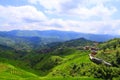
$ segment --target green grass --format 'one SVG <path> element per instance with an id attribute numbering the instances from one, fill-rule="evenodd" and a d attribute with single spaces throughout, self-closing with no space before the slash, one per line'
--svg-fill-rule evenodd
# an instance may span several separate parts
<path id="1" fill-rule="evenodd" d="M 54 77 L 54 78 L 51 78 L 51 77 L 47 78 L 45 77 L 45 78 L 41 78 L 41 80 L 98 80 L 99 79 L 91 78 L 91 77 L 66 77 L 66 78 L 63 78 L 63 77 Z M 100 79 L 99 80 L 100 80 Z"/>
<path id="2" fill-rule="evenodd" d="M 66 77 L 72 77 L 68 74 L 70 74 L 70 71 L 74 65 L 77 65 L 78 67 L 82 64 L 84 63 L 89 64 L 93 64 L 89 59 L 88 53 L 89 55 L 89 53 L 90 52 L 77 50 L 75 51 L 71 54 L 63 56 L 61 56 L 63 60 L 61 64 L 54 67 L 51 72 L 46 76 L 48 77 L 52 77 L 56 76 L 57 77 L 61 77 L 62 75 L 62 78 L 65 74 Z M 80 79 L 80 75 L 77 74 L 76 77 L 78 76 Z M 77 78 L 73 79 L 75 78 L 71 78 L 74 80 L 77 80 Z M 87 65 L 86 68 L 88 68 Z M 86 80 L 88 78 L 84 79 Z M 67 78 L 65 79 L 67 80 Z"/>
<path id="3" fill-rule="evenodd" d="M 45 68 L 45 66 L 46 66 L 50 67 L 49 66 L 53 65 L 49 71 L 45 72 L 39 71 L 41 75 L 42 74 L 47 74 L 43 76 L 38 76 L 34 74 L 21 69 L 13 66 L 7 63 L 0 63 L 0 79 L 5 80 L 95 80 L 97 79 L 92 77 L 94 76 L 82 76 L 78 73 L 81 71 L 78 71 L 74 74 L 76 76 L 72 76 L 71 77 L 70 72 L 74 65 L 77 65 L 77 68 L 81 66 L 81 64 L 93 64 L 89 59 L 89 55 L 88 57 L 89 52 L 85 51 L 76 50 L 74 50 L 69 51 L 62 52 L 66 54 L 58 55 L 53 55 L 49 56 L 51 55 L 43 56 L 44 57 L 45 57 L 41 62 L 36 65 L 36 67 L 41 68 Z M 83 68 L 84 69 L 80 70 L 84 72 L 88 69 L 89 69 L 89 66 L 85 66 L 87 67 L 83 67 Z M 53 75 L 54 74 L 56 75 Z"/>
<path id="4" fill-rule="evenodd" d="M 31 80 L 35 79 L 37 80 L 40 78 L 38 76 L 34 74 L 23 70 L 15 67 L 9 64 L 4 63 L 0 63 L 0 80 L 27 80 L 27 79 Z"/>
<path id="5" fill-rule="evenodd" d="M 69 77 L 71 76 L 67 77 L 61 77 L 63 76 L 59 77 L 61 76 L 57 77 L 49 77 L 51 76 L 47 77 L 48 76 L 44 77 L 41 77 L 29 72 L 27 72 L 18 68 L 15 67 L 9 64 L 4 63 L 0 63 L 0 80 L 97 80 L 97 79 L 90 77 Z"/>
<path id="6" fill-rule="evenodd" d="M 30 72 L 28 72 L 25 70 L 19 69 L 21 68 L 15 67 L 13 66 L 8 63 L 0 63 L 0 79 L 5 80 L 96 80 L 96 79 L 92 77 L 94 76 L 87 76 L 83 75 L 83 76 L 80 75 L 80 71 L 79 70 L 73 75 L 75 76 L 70 75 L 70 72 L 75 64 L 77 66 L 76 69 L 82 65 L 80 64 L 85 64 L 85 65 L 81 71 L 83 72 L 88 71 L 89 67 L 90 66 L 86 66 L 87 63 L 87 65 L 89 64 L 93 64 L 89 59 L 89 55 L 88 57 L 89 52 L 87 51 L 83 51 L 71 49 L 72 50 L 65 50 L 65 51 L 63 50 L 61 55 L 60 53 L 56 55 L 55 54 L 51 55 L 48 54 L 48 55 L 45 54 L 44 56 L 43 54 L 40 56 L 45 57 L 40 61 L 42 62 L 40 62 L 33 67 L 37 69 L 38 69 L 38 70 L 42 68 L 47 71 L 39 71 L 40 75 L 41 74 L 43 75 L 38 76 Z M 36 59 L 34 56 L 33 59 L 35 58 Z M 49 70 L 46 70 L 47 69 Z"/>

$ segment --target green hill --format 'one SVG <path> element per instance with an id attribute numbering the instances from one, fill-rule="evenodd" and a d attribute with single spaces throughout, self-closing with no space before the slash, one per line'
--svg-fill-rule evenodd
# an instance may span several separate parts
<path id="1" fill-rule="evenodd" d="M 80 39 L 73 40 L 57 44 L 57 45 L 48 46 L 42 50 L 42 49 L 35 51 L 29 51 L 31 52 L 23 51 L 18 51 L 12 48 L 5 46 L 1 45 L 0 48 L 0 79 L 6 80 L 10 79 L 21 80 L 28 80 L 26 79 L 34 80 L 32 79 L 41 80 L 119 80 L 120 78 L 120 63 L 119 65 L 120 58 L 119 54 L 120 46 L 120 39 L 114 39 L 107 42 L 101 43 L 98 44 L 98 46 L 94 46 L 94 42 L 93 41 L 85 40 L 84 38 L 80 38 Z M 94 47 L 99 47 L 99 50 L 97 55 L 95 56 L 109 62 L 113 65 L 110 67 L 106 66 L 103 64 L 98 65 L 90 61 L 88 53 L 89 54 L 92 52 L 89 50 L 84 50 L 82 47 L 86 46 L 88 45 Z M 49 49 L 51 49 L 49 51 L 45 51 Z M 77 48 L 80 47 L 82 48 L 82 49 Z"/>
<path id="2" fill-rule="evenodd" d="M 109 62 L 114 66 L 116 67 L 120 67 L 120 38 L 116 38 L 111 40 L 110 40 L 104 43 L 103 43 L 99 46 L 100 48 L 101 49 L 97 55 L 97 57 L 104 59 Z"/>

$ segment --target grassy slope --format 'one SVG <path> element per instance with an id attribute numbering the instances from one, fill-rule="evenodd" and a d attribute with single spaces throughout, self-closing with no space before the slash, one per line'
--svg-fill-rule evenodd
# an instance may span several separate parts
<path id="1" fill-rule="evenodd" d="M 59 65 L 53 68 L 51 72 L 47 75 L 45 79 L 49 80 L 55 79 L 58 80 L 64 79 L 65 80 L 79 80 L 77 79 L 82 80 L 97 80 L 95 78 L 86 76 L 80 76 L 77 72 L 75 76 L 76 77 L 73 77 L 71 76 L 69 71 L 71 71 L 71 69 L 73 66 L 74 65 L 80 66 L 82 63 L 86 63 L 93 64 L 89 59 L 89 55 L 88 57 L 89 52 L 86 52 L 77 50 L 75 51 L 71 54 L 67 55 L 63 56 L 65 55 L 60 55 L 63 59 L 62 63 Z M 47 78 L 48 76 L 48 79 Z M 55 78 L 52 78 L 53 77 Z"/>
<path id="2" fill-rule="evenodd" d="M 64 54 L 60 55 L 62 54 L 57 55 L 59 54 L 50 57 L 50 58 L 47 59 L 47 56 L 46 59 L 45 57 L 46 61 L 44 59 L 44 63 L 43 61 L 41 66 L 42 68 L 42 65 L 46 64 L 49 59 L 52 59 L 54 61 L 59 58 L 61 59 L 59 65 L 55 65 L 49 72 L 48 70 L 48 75 L 41 77 L 39 75 L 39 77 L 36 75 L 29 72 L 27 72 L 18 68 L 15 67 L 9 64 L 5 63 L 0 63 L 0 79 L 5 80 L 11 79 L 14 80 L 25 80 L 29 79 L 30 80 L 34 79 L 35 80 L 35 79 L 38 80 L 38 79 L 43 80 L 79 80 L 77 79 L 82 80 L 96 80 L 96 79 L 92 77 L 82 76 L 76 75 L 78 76 L 73 77 L 69 75 L 69 72 L 74 64 L 77 65 L 79 65 L 83 63 L 88 63 L 92 64 L 90 60 L 89 59 L 89 55 L 88 57 L 89 52 L 87 52 L 76 50 L 65 51 L 67 50 L 63 51 Z M 64 78 L 64 73 L 67 76 L 65 77 Z M 51 64 L 50 62 L 48 65 L 48 67 L 50 63 Z M 57 75 L 52 75 L 55 74 Z M 57 72 L 58 70 L 58 74 Z"/>
<path id="3" fill-rule="evenodd" d="M 0 62 L 0 80 L 34 80 L 32 79 L 37 80 L 40 78 L 38 76 L 29 72 L 23 70 L 15 67 L 9 64 L 3 63 Z"/>
<path id="4" fill-rule="evenodd" d="M 42 80 L 101 80 L 99 79 L 94 78 L 94 71 L 98 71 L 99 73 L 99 71 L 102 66 L 98 65 L 97 65 L 93 63 L 89 60 L 89 55 L 88 57 L 89 52 L 87 51 L 73 50 L 75 49 L 70 50 L 64 49 L 66 50 L 60 51 L 62 52 L 58 51 L 58 54 L 56 50 L 56 56 L 53 52 L 54 55 L 50 56 L 47 56 L 45 59 L 47 60 L 42 59 L 44 60 L 40 63 L 43 65 L 39 66 L 39 65 L 37 66 L 46 69 L 45 66 L 48 66 L 47 69 L 51 64 L 54 65 L 48 72 L 47 70 L 47 75 L 45 76 L 39 77 L 41 76 L 37 76 L 29 72 L 27 72 L 18 68 L 16 68 L 13 66 L 9 64 L 1 63 L 0 64 L 0 79 L 5 80 L 10 80 L 8 79 L 17 80 L 36 80 L 34 79 L 39 80 L 39 79 Z M 60 64 L 55 65 L 56 61 L 57 58 L 58 61 L 56 62 Z M 109 66 L 107 70 L 109 71 Z M 113 74 L 117 73 L 115 72 L 116 73 L 111 73 Z M 101 75 L 101 74 L 102 73 L 98 74 Z M 63 54 L 60 53 L 65 53 Z M 36 67 L 35 65 L 34 67 Z M 117 69 L 116 71 L 118 71 Z M 59 59 L 61 60 L 58 60 Z M 103 68 L 104 70 L 104 67 Z"/>

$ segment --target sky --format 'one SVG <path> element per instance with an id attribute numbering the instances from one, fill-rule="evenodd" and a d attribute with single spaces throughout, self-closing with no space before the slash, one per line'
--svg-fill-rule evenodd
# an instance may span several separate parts
<path id="1" fill-rule="evenodd" d="M 0 0 L 0 31 L 19 30 L 55 30 L 72 31 L 85 33 L 102 34 L 109 34 L 120 35 L 120 0 Z"/>

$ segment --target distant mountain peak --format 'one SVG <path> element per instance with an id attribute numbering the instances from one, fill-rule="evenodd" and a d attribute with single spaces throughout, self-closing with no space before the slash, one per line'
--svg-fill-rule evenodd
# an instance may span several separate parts
<path id="1" fill-rule="evenodd" d="M 20 36 L 25 37 L 35 37 L 36 36 L 37 37 L 49 39 L 51 38 L 52 39 L 56 39 L 60 41 L 65 41 L 75 39 L 82 38 L 84 40 L 85 39 L 95 41 L 101 42 L 106 41 L 112 39 L 116 37 L 120 37 L 120 36 L 106 35 L 103 34 L 99 35 L 101 34 L 97 35 L 99 34 L 94 34 L 82 33 L 70 31 L 66 31 L 52 30 L 45 30 L 41 31 L 37 30 L 11 30 L 13 31 L 9 31 L 5 32 L 7 31 L 3 32 L 5 31 L 0 32 L 0 34 L 5 35 L 3 34 L 11 36 L 15 36 L 22 37 Z"/>

